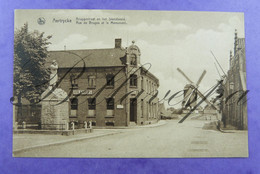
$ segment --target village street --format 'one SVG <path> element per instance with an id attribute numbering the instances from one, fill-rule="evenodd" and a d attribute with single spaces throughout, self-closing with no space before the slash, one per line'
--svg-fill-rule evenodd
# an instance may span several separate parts
<path id="1" fill-rule="evenodd" d="M 137 128 L 127 129 L 107 129 L 107 131 L 113 131 L 115 133 L 110 135 L 66 143 L 58 145 L 44 147 L 31 149 L 14 153 L 14 157 L 84 157 L 88 158 L 97 157 L 121 157 L 125 158 L 132 157 L 142 158 L 153 157 L 246 157 L 248 153 L 247 136 L 247 131 L 230 130 L 225 133 L 213 130 L 208 130 L 202 129 L 203 125 L 209 121 L 203 120 L 187 120 L 180 124 L 179 125 L 178 120 L 172 120 L 170 121 L 166 121 L 166 124 L 154 127 Z M 95 129 L 94 132 L 105 131 L 104 129 Z M 27 136 L 25 135 L 17 135 L 14 140 L 20 136 Z"/>

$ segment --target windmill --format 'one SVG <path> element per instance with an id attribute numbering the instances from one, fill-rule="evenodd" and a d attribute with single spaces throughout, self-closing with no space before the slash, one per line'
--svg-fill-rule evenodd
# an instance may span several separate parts
<path id="1" fill-rule="evenodd" d="M 199 86 L 202 80 L 206 73 L 206 71 L 204 70 L 201 75 L 196 84 L 189 79 L 183 71 L 179 68 L 176 69 L 186 78 L 186 80 L 190 83 L 186 85 L 185 84 L 184 91 L 184 98 L 182 102 L 182 108 L 185 108 L 183 109 L 190 107 L 190 109 L 194 108 L 196 106 L 197 102 L 197 98 L 198 94 L 202 99 L 205 99 L 205 102 L 211 106 L 213 106 L 215 109 L 215 106 L 208 101 L 205 97 L 198 89 Z"/>

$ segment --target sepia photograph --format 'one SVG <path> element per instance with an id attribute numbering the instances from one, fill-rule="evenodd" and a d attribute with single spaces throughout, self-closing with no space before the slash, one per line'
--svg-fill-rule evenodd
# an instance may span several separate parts
<path id="1" fill-rule="evenodd" d="M 80 158 L 189 158 L 248 157 L 247 93 L 246 68 L 244 14 L 235 12 L 164 11 L 107 10 L 26 10 L 15 10 L 14 29 L 13 94 L 10 98 L 13 109 L 13 157 L 49 157 Z"/>

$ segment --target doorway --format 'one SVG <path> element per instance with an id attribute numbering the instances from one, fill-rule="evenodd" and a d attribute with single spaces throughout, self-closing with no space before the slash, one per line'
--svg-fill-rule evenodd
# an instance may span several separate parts
<path id="1" fill-rule="evenodd" d="M 137 120 L 137 99 L 133 98 L 134 99 L 130 99 L 130 122 L 136 122 Z"/>

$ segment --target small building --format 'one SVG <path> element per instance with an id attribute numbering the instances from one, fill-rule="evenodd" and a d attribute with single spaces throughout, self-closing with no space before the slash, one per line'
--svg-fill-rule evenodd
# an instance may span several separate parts
<path id="1" fill-rule="evenodd" d="M 216 107 L 215 109 L 212 105 L 207 104 L 204 108 L 203 111 L 204 114 L 216 115 L 217 113 Z"/>
<path id="2" fill-rule="evenodd" d="M 165 116 L 167 111 L 166 112 L 165 106 L 163 101 L 161 104 L 160 102 L 158 107 L 159 111 L 159 112 L 161 116 Z"/>
<path id="3" fill-rule="evenodd" d="M 55 59 L 57 62 L 59 67 L 58 71 L 59 83 L 59 87 L 66 91 L 69 96 L 70 104 L 69 110 L 70 116 L 70 121 L 74 121 L 80 128 L 84 121 L 92 121 L 92 125 L 101 127 L 110 126 L 123 126 L 149 124 L 158 121 L 160 117 L 158 106 L 157 90 L 159 86 L 159 80 L 153 74 L 148 71 L 149 65 L 145 67 L 140 64 L 141 52 L 139 48 L 133 40 L 132 45 L 127 48 L 123 48 L 121 45 L 121 39 L 115 39 L 115 47 L 107 49 L 66 50 L 58 51 L 50 51 L 50 55 L 48 58 L 48 63 Z"/>

